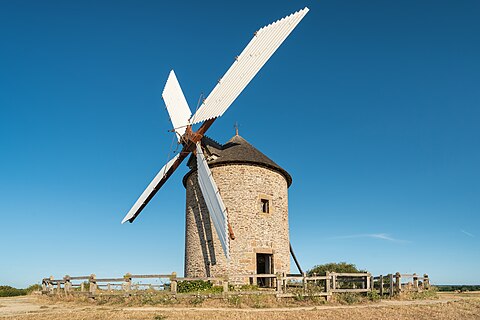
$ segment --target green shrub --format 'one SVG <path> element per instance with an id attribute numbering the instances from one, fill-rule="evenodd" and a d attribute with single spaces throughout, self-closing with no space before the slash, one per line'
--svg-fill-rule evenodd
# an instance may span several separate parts
<path id="1" fill-rule="evenodd" d="M 437 299 L 438 297 L 437 292 L 438 292 L 437 288 L 433 287 L 432 287 L 428 290 L 426 290 L 418 292 L 407 292 L 406 294 L 406 298 L 409 298 L 413 300 L 432 299 Z"/>
<path id="2" fill-rule="evenodd" d="M 15 296 L 26 295 L 27 293 L 26 289 L 19 289 L 9 286 L 0 286 L 0 297 L 10 297 Z"/>
<path id="3" fill-rule="evenodd" d="M 480 285 L 437 285 L 438 291 L 443 292 L 459 291 L 463 292 L 470 291 L 480 291 Z"/>
<path id="4" fill-rule="evenodd" d="M 211 282 L 200 280 L 196 280 L 192 281 L 182 281 L 178 282 L 178 286 L 177 289 L 178 293 L 187 293 L 205 291 L 211 290 L 213 286 Z"/>
<path id="5" fill-rule="evenodd" d="M 37 284 L 35 284 L 30 286 L 25 289 L 27 294 L 29 294 L 35 291 L 41 291 L 42 289 L 41 285 Z"/>
<path id="6" fill-rule="evenodd" d="M 375 290 L 370 290 L 372 291 L 367 292 L 367 297 L 370 301 L 374 301 L 375 302 L 381 300 L 381 297 L 379 293 Z"/>
<path id="7" fill-rule="evenodd" d="M 297 293 L 294 297 L 294 300 L 297 301 L 304 301 L 306 300 L 306 296 L 300 293 L 298 295 Z"/>
<path id="8" fill-rule="evenodd" d="M 228 303 L 234 306 L 234 307 L 238 307 L 240 306 L 242 301 L 241 296 L 237 295 L 233 295 L 229 297 L 228 298 Z"/>
<path id="9" fill-rule="evenodd" d="M 364 270 L 360 270 L 353 264 L 348 263 L 344 262 L 340 262 L 338 263 L 329 263 L 315 266 L 307 272 L 308 277 L 309 276 L 313 276 L 313 274 L 315 274 L 321 276 L 326 274 L 326 272 L 349 273 L 360 273 L 367 272 Z"/>
<path id="10" fill-rule="evenodd" d="M 340 303 L 345 304 L 353 304 L 358 303 L 362 301 L 362 296 L 357 293 L 339 293 L 335 295 L 335 299 Z"/>

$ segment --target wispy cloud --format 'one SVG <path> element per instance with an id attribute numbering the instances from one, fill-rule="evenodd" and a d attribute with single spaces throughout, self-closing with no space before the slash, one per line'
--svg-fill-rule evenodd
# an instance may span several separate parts
<path id="1" fill-rule="evenodd" d="M 409 241 L 398 239 L 397 239 L 386 233 L 371 233 L 369 234 L 359 234 L 340 236 L 330 238 L 333 239 L 344 239 L 365 238 L 370 238 L 377 239 L 394 242 L 401 243 L 399 242 L 404 243 Z"/>
<path id="2" fill-rule="evenodd" d="M 475 235 L 473 235 L 473 234 L 466 231 L 462 229 L 459 231 L 466 235 L 470 237 L 475 237 Z"/>

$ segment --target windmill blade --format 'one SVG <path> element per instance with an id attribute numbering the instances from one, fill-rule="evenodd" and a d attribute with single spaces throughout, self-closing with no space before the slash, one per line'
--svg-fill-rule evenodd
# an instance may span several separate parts
<path id="1" fill-rule="evenodd" d="M 198 179 L 201 191 L 207 206 L 208 210 L 226 257 L 228 259 L 230 258 L 229 249 L 228 226 L 227 211 L 219 192 L 218 188 L 214 180 L 203 153 L 200 142 L 197 142 L 196 147 L 196 152 L 198 172 Z"/>
<path id="2" fill-rule="evenodd" d="M 165 165 L 162 168 L 155 177 L 138 199 L 122 221 L 122 224 L 128 221 L 133 222 L 134 220 L 153 197 L 160 188 L 167 180 L 175 170 L 186 157 L 190 153 L 186 152 L 181 152 L 173 158 Z"/>
<path id="3" fill-rule="evenodd" d="M 190 121 L 193 124 L 221 116 L 228 108 L 273 54 L 307 13 L 309 10 L 306 6 L 305 8 L 258 30 L 253 38 L 236 60 L 202 104 Z"/>
<path id="4" fill-rule="evenodd" d="M 173 70 L 171 70 L 168 78 L 163 92 L 162 97 L 165 103 L 176 134 L 179 141 L 185 132 L 186 128 L 189 123 L 188 121 L 191 116 L 191 112 L 182 90 L 179 83 Z"/>

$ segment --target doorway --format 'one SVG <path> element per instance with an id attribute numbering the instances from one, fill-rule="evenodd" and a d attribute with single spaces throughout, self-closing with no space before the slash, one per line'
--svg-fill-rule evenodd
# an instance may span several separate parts
<path id="1" fill-rule="evenodd" d="M 257 274 L 273 274 L 274 272 L 273 259 L 273 254 L 271 254 L 257 253 L 256 256 Z M 257 285 L 260 287 L 273 287 L 273 283 L 272 278 L 257 278 Z"/>

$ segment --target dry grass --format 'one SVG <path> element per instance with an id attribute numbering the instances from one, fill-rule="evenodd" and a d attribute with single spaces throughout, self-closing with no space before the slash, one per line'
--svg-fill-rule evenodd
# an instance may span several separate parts
<path id="1" fill-rule="evenodd" d="M 76 320 L 117 320 L 130 319 L 140 320 L 187 319 L 191 320 L 200 319 L 226 319 L 230 320 L 243 319 L 267 320 L 282 319 L 288 320 L 301 319 L 328 319 L 332 320 L 347 319 L 363 320 L 370 319 L 396 319 L 400 320 L 417 319 L 480 319 L 480 295 L 466 297 L 460 295 L 456 295 L 447 299 L 443 297 L 435 300 L 401 301 L 392 300 L 375 303 L 347 306 L 328 304 L 313 306 L 262 309 L 258 308 L 221 308 L 209 306 L 195 307 L 168 306 L 154 307 L 127 307 L 111 305 L 100 305 L 85 303 L 67 303 L 59 302 L 48 304 L 49 308 L 40 309 L 39 307 L 46 305 L 45 300 L 28 297 L 22 302 L 37 306 L 36 310 L 26 314 L 6 314 L 0 310 L 0 319 L 4 316 L 8 319 L 28 320 L 32 319 L 49 320 L 71 319 Z M 1 300 L 2 304 L 9 305 Z"/>

